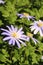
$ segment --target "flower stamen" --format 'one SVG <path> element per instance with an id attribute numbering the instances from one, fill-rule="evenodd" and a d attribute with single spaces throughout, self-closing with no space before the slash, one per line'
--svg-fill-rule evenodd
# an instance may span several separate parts
<path id="1" fill-rule="evenodd" d="M 43 26 L 43 22 L 39 22 L 38 25 L 40 27 L 42 27 Z"/>
<path id="2" fill-rule="evenodd" d="M 23 13 L 24 16 L 29 16 L 29 14 L 27 13 Z"/>
<path id="3" fill-rule="evenodd" d="M 18 38 L 19 35 L 15 32 L 14 32 L 12 33 L 11 34 L 12 37 Z"/>
<path id="4" fill-rule="evenodd" d="M 32 37 L 33 37 L 33 34 L 31 33 L 27 33 L 27 36 Z"/>

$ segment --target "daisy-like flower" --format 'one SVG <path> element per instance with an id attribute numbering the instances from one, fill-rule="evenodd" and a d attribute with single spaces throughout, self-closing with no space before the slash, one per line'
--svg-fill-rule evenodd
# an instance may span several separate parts
<path id="1" fill-rule="evenodd" d="M 31 16 L 27 13 L 23 13 L 21 14 L 17 13 L 17 17 L 18 16 L 21 18 L 27 18 L 28 20 L 32 19 L 33 21 L 35 17 Z"/>
<path id="2" fill-rule="evenodd" d="M 0 0 L 0 4 L 3 4 L 6 3 L 2 0 Z"/>
<path id="3" fill-rule="evenodd" d="M 40 41 L 36 40 L 38 39 L 33 38 L 33 34 L 31 33 L 27 33 L 27 39 L 29 42 L 30 38 L 34 41 L 35 44 Z"/>
<path id="4" fill-rule="evenodd" d="M 22 41 L 27 41 L 27 36 L 23 34 L 25 33 L 22 31 L 22 26 L 18 31 L 18 28 L 16 27 L 14 28 L 12 24 L 11 27 L 7 26 L 8 30 L 1 28 L 2 32 L 3 30 L 2 35 L 3 35 L 7 36 L 2 40 L 5 41 L 9 41 L 9 44 L 15 45 L 15 42 L 19 48 L 21 47 L 20 44 L 21 43 L 25 46 L 27 45 Z"/>
<path id="5" fill-rule="evenodd" d="M 34 22 L 30 28 L 32 29 L 30 30 L 35 32 L 33 33 L 36 34 L 39 32 L 41 37 L 42 35 L 43 37 L 43 21 L 39 20 L 40 21 L 34 21 Z"/>

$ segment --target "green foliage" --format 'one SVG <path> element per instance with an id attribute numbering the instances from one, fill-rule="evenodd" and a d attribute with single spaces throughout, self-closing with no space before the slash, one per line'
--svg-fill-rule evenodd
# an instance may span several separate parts
<path id="1" fill-rule="evenodd" d="M 30 33 L 29 25 L 34 21 L 29 21 L 25 18 L 17 18 L 19 17 L 15 14 L 19 13 L 26 12 L 30 14 L 31 16 L 35 16 L 36 20 L 42 19 L 43 21 L 43 0 L 4 0 L 5 2 L 5 4 L 0 4 L 0 28 L 3 27 L 7 26 L 5 25 L 9 25 L 13 24 L 14 26 L 18 26 L 20 28 L 22 26 L 25 33 L 25 34 L 29 31 Z M 35 45 L 33 41 L 27 42 L 25 42 L 27 45 L 25 48 L 22 44 L 20 49 L 17 49 L 19 48 L 15 46 L 11 46 L 7 44 L 9 43 L 5 42 L 2 41 L 3 37 L 2 35 L 1 37 L 1 30 L 0 33 L 0 65 L 41 65 L 41 63 L 43 63 L 43 60 L 42 62 L 41 57 L 43 56 L 43 38 L 41 38 L 37 33 L 37 36 L 35 36 L 40 42 L 40 43 Z"/>

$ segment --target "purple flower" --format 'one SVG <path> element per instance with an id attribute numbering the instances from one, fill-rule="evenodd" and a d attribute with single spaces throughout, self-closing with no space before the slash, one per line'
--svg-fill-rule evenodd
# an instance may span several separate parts
<path id="1" fill-rule="evenodd" d="M 33 38 L 33 34 L 31 33 L 27 33 L 27 39 L 29 42 L 30 38 L 34 41 L 35 44 L 40 42 L 39 41 L 37 39 Z"/>
<path id="2" fill-rule="evenodd" d="M 21 14 L 17 13 L 17 17 L 18 16 L 21 18 L 27 18 L 28 20 L 32 19 L 33 21 L 35 17 L 31 16 L 27 13 L 23 13 Z"/>
<path id="3" fill-rule="evenodd" d="M 21 46 L 20 45 L 21 42 L 25 47 L 27 45 L 23 42 L 24 41 L 22 40 L 27 41 L 27 36 L 23 34 L 25 33 L 22 31 L 22 26 L 18 31 L 18 28 L 16 27 L 14 28 L 12 24 L 11 27 L 7 26 L 8 30 L 1 28 L 2 32 L 3 30 L 2 35 L 3 35 L 7 36 L 2 40 L 5 41 L 9 41 L 9 44 L 11 44 L 15 45 L 15 41 L 17 45 L 20 49 Z"/>
<path id="4" fill-rule="evenodd" d="M 30 30 L 35 32 L 33 33 L 36 34 L 39 32 L 41 37 L 42 35 L 43 37 L 43 21 L 39 20 L 40 21 L 34 21 L 34 22 L 30 28 L 32 29 Z"/>

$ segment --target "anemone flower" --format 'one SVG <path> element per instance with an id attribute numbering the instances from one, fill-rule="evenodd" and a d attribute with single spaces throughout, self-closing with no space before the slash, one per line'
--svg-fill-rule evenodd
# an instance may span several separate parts
<path id="1" fill-rule="evenodd" d="M 23 13 L 21 14 L 17 13 L 17 17 L 18 16 L 21 18 L 27 18 L 28 20 L 32 19 L 33 21 L 35 17 L 31 16 L 27 13 Z"/>
<path id="2" fill-rule="evenodd" d="M 2 40 L 5 41 L 9 41 L 9 44 L 15 45 L 15 42 L 19 48 L 21 47 L 20 44 L 21 43 L 25 46 L 27 45 L 23 42 L 26 41 L 27 41 L 27 36 L 23 34 L 25 33 L 21 30 L 23 29 L 22 26 L 19 30 L 18 28 L 13 26 L 12 24 L 10 28 L 10 26 L 7 26 L 8 30 L 6 29 L 1 28 L 2 32 L 3 30 L 2 35 L 4 35 L 6 37 Z"/>
<path id="3" fill-rule="evenodd" d="M 27 33 L 27 40 L 29 41 L 31 38 L 35 44 L 40 42 L 36 39 L 34 37 L 33 39 L 33 34 L 31 33 Z"/>
<path id="4" fill-rule="evenodd" d="M 39 20 L 40 21 L 33 21 L 35 22 L 31 25 L 30 29 L 31 27 L 31 31 L 34 31 L 34 34 L 37 34 L 39 32 L 41 37 L 42 35 L 43 37 L 43 21 Z"/>
<path id="5" fill-rule="evenodd" d="M 0 4 L 3 4 L 6 3 L 2 0 L 0 0 Z"/>

